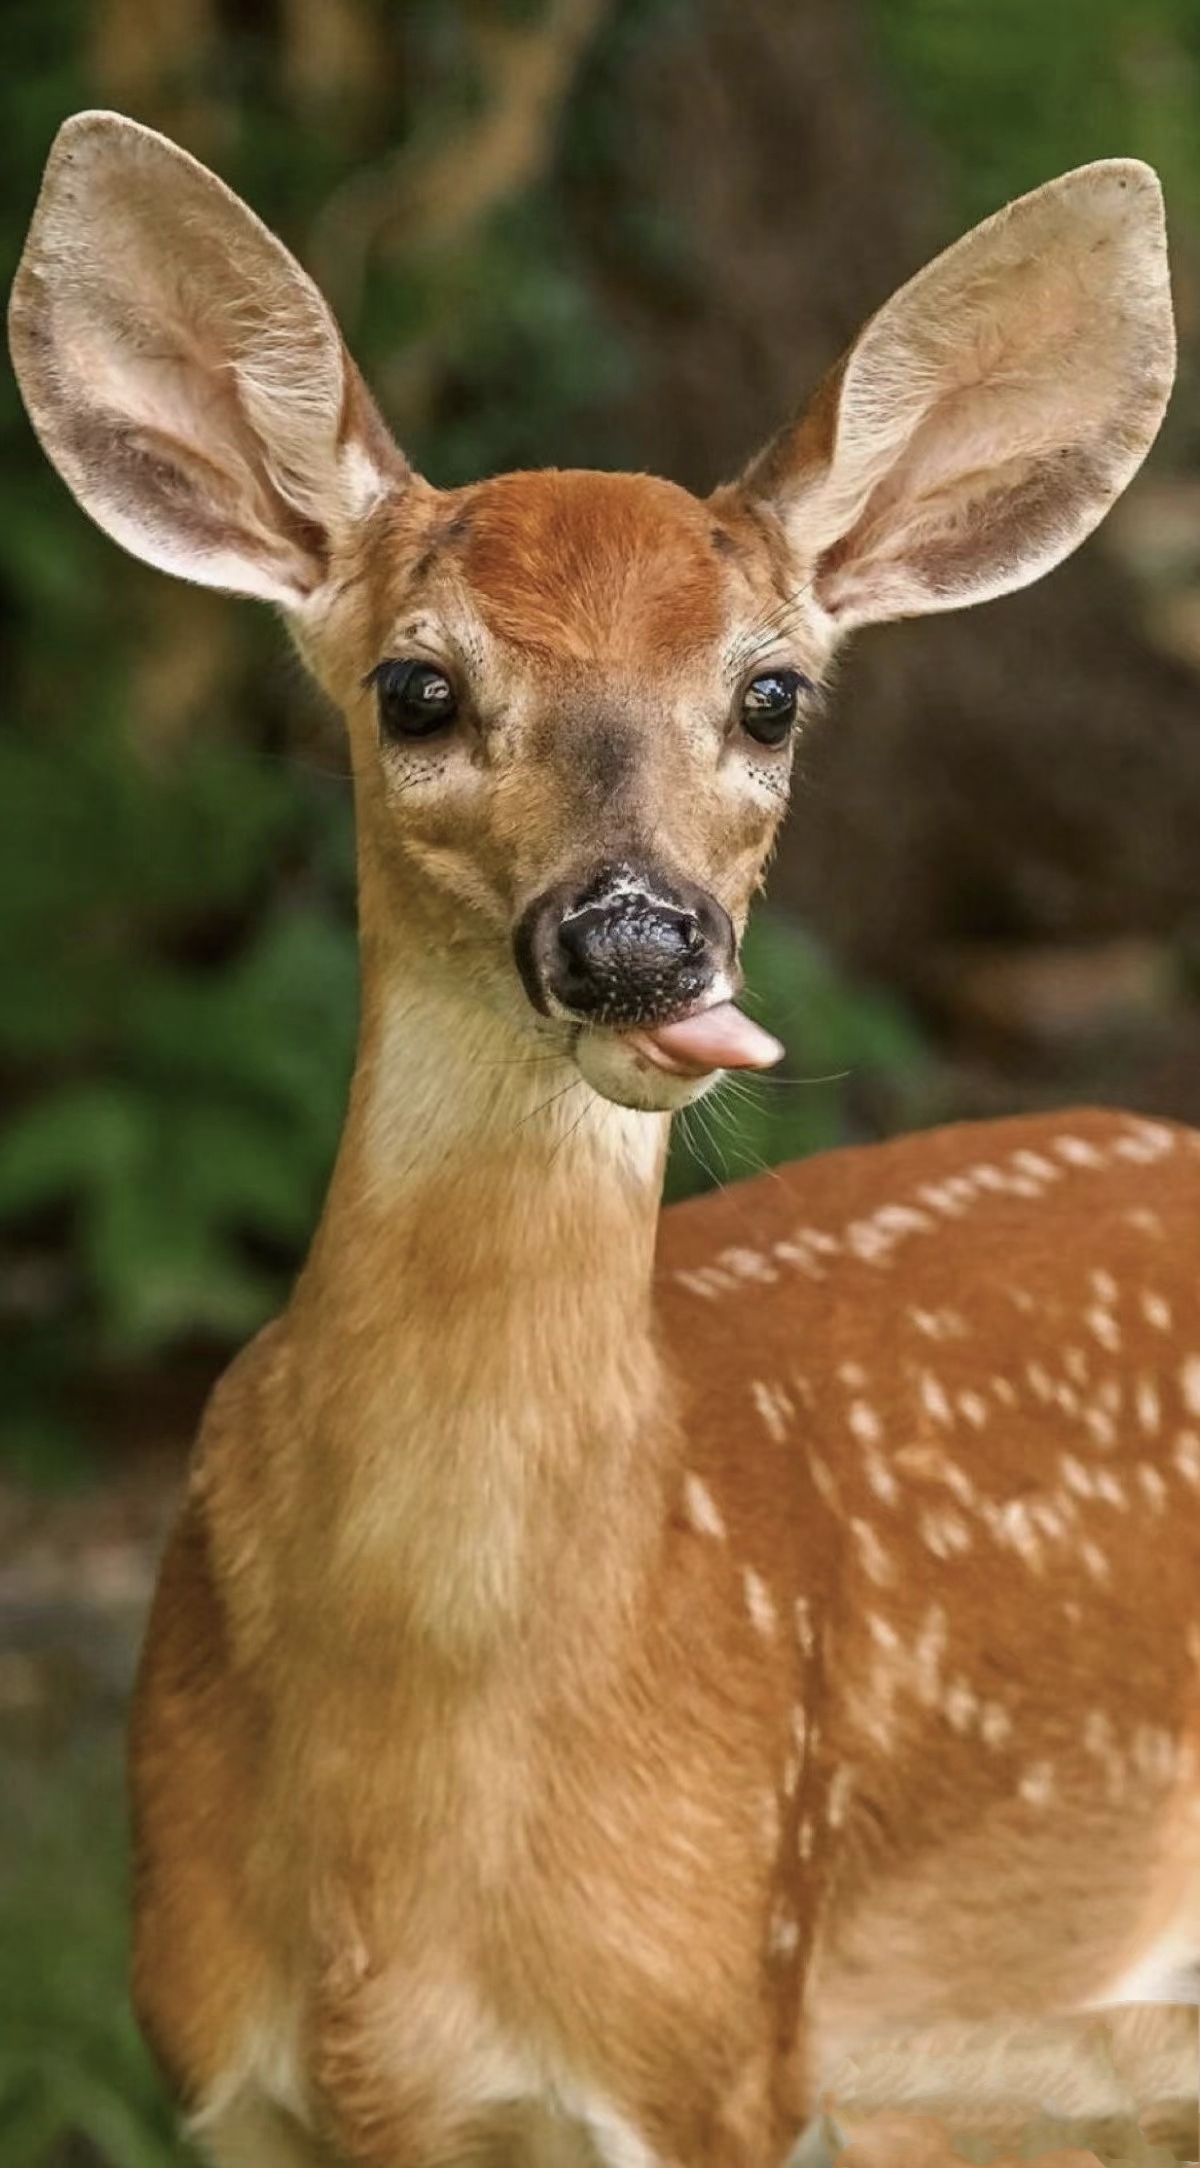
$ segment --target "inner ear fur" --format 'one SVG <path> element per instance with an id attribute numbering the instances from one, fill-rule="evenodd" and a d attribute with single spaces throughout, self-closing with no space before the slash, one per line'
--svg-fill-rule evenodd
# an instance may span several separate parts
<path id="1" fill-rule="evenodd" d="M 407 471 L 343 346 L 336 324 L 316 287 L 280 242 L 222 182 L 167 139 L 114 113 L 83 113 L 66 123 L 55 140 L 9 306 L 10 345 L 21 392 L 44 449 L 84 508 L 115 540 L 154 565 L 200 582 L 300 608 L 322 584 L 338 537 Z"/>
<path id="2" fill-rule="evenodd" d="M 1152 169 L 1136 161 L 1114 159 L 1078 169 L 1034 191 L 987 220 L 921 271 L 871 319 L 798 423 L 784 430 L 752 463 L 735 492 L 778 518 L 816 601 L 839 627 L 970 604 L 1028 584 L 1066 556 L 1090 532 L 1133 476 L 1157 434 L 1174 378 L 1175 347 L 1162 194 Z"/>

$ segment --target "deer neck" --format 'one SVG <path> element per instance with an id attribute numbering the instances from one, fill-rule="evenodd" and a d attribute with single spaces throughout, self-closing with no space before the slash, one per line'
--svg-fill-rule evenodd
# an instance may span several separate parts
<path id="1" fill-rule="evenodd" d="M 602 1644 L 604 1613 L 631 1618 L 661 1533 L 664 1483 L 674 1438 L 671 1386 L 652 1331 L 651 1283 L 667 1119 L 617 1108 L 595 1096 L 569 1062 L 539 1053 L 519 1026 L 422 960 L 364 976 L 363 1024 L 350 1112 L 325 1214 L 290 1313 L 292 1374 L 301 1391 L 308 1523 L 319 1534 L 304 1569 L 338 1581 L 341 1612 L 365 1620 L 384 1608 L 461 1666 L 548 1632 L 561 1644 L 575 1615 L 593 1648 Z"/>

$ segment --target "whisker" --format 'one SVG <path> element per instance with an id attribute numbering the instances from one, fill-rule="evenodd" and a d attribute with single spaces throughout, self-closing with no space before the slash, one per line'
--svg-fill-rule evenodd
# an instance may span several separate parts
<path id="1" fill-rule="evenodd" d="M 240 757 L 252 763 L 264 763 L 283 766 L 347 786 L 352 784 L 353 777 L 351 769 L 333 767 L 307 759 L 300 755 L 263 748 L 244 748 L 240 748 Z"/>
<path id="2" fill-rule="evenodd" d="M 474 1066 L 480 1069 L 495 1070 L 557 1065 L 564 1063 L 569 1059 L 567 1053 L 547 1052 L 494 1058 L 476 1062 Z"/>
<path id="3" fill-rule="evenodd" d="M 593 1108 L 592 1100 L 589 1098 L 574 1121 L 551 1151 L 550 1162 L 554 1160 L 570 1141 Z M 582 1089 L 585 1081 L 581 1078 L 576 1078 L 576 1085 Z M 599 1101 L 595 1109 L 598 1113 Z"/>
<path id="4" fill-rule="evenodd" d="M 679 1118 L 680 1126 L 688 1151 L 717 1192 L 725 1190 L 729 1184 L 712 1166 L 700 1149 L 693 1132 L 700 1124 L 692 1119 L 698 1115 L 698 1103 L 693 1103 L 680 1111 Z"/>
<path id="5" fill-rule="evenodd" d="M 579 1076 L 570 1079 L 557 1090 L 517 1120 L 514 1126 L 513 1135 L 528 1122 L 545 1113 L 568 1093 L 580 1087 L 583 1081 Z"/>

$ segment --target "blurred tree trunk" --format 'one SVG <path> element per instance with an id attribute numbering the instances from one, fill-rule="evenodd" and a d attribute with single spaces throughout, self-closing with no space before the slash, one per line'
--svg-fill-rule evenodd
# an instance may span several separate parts
<path id="1" fill-rule="evenodd" d="M 1200 735 L 1194 678 L 1153 649 L 1138 627 L 1135 598 L 1099 541 L 1040 586 L 987 609 L 863 635 L 840 681 L 833 712 L 809 743 L 772 886 L 847 957 L 915 990 L 929 990 L 947 944 L 973 939 L 1087 940 L 1116 931 L 1200 923 Z M 567 141 L 572 204 L 603 297 L 635 351 L 634 390 L 614 422 L 624 458 L 703 489 L 737 471 L 756 444 L 794 410 L 864 317 L 957 230 L 949 184 L 887 85 L 863 0 L 695 0 L 694 7 L 625 7 L 595 55 Z"/>

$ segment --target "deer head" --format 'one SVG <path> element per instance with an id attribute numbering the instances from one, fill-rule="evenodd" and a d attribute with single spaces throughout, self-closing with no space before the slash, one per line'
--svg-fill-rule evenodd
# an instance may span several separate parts
<path id="1" fill-rule="evenodd" d="M 920 273 L 873 317 L 802 416 L 756 457 L 740 480 L 705 499 L 646 475 L 541 470 L 442 492 L 415 475 L 380 420 L 319 292 L 281 244 L 221 182 L 162 137 L 115 115 L 85 113 L 66 123 L 54 147 L 10 308 L 12 354 L 29 412 L 49 457 L 97 524 L 137 556 L 186 578 L 274 603 L 350 728 L 359 822 L 366 983 L 394 967 L 453 977 L 519 1041 L 549 1044 L 607 1100 L 669 1110 L 704 1091 L 720 1066 L 764 1066 L 779 1050 L 734 1008 L 739 938 L 786 801 L 792 750 L 840 640 L 855 625 L 975 603 L 1029 583 L 1073 550 L 1129 481 L 1156 434 L 1173 376 L 1173 335 L 1161 193 L 1150 169 L 1131 160 L 1095 164 L 1051 182 L 985 222 Z"/>

